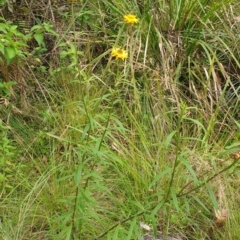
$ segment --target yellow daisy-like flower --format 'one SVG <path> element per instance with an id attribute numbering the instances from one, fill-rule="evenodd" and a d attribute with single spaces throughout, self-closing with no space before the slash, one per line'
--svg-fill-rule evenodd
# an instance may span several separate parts
<path id="1" fill-rule="evenodd" d="M 140 22 L 139 21 L 139 19 L 135 16 L 137 15 L 129 14 L 128 15 L 124 15 L 124 22 L 128 23 L 126 24 L 132 24 Z"/>
<path id="2" fill-rule="evenodd" d="M 120 48 L 113 48 L 112 51 L 111 56 L 116 58 L 117 59 L 125 60 L 128 56 L 128 54 L 124 49 Z"/>

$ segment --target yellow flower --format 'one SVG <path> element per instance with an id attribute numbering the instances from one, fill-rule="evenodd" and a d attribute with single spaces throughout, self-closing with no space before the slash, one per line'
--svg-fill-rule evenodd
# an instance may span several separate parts
<path id="1" fill-rule="evenodd" d="M 128 56 L 128 54 L 124 49 L 118 48 L 113 48 L 112 51 L 111 56 L 116 58 L 117 59 L 125 60 Z"/>
<path id="2" fill-rule="evenodd" d="M 139 21 L 139 19 L 135 16 L 137 15 L 129 14 L 128 15 L 124 15 L 124 22 L 128 23 L 126 24 L 132 24 L 140 22 Z"/>

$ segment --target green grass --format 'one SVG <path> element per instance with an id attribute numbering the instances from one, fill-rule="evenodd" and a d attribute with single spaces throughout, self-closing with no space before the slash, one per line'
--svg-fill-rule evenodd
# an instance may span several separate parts
<path id="1" fill-rule="evenodd" d="M 240 151 L 239 94 L 239 24 L 235 18 L 240 12 L 237 1 L 149 1 L 98 1 L 88 0 L 81 4 L 73 3 L 64 13 L 58 10 L 53 28 L 58 35 L 54 39 L 54 50 L 44 56 L 44 45 L 40 45 L 38 50 L 25 58 L 26 64 L 13 63 L 11 79 L 17 83 L 10 89 L 2 84 L 0 92 L 8 101 L 0 105 L 0 165 L 0 194 L 1 198 L 0 235 L 4 240 L 56 239 L 141 239 L 145 232 L 138 223 L 143 222 L 151 227 L 153 232 L 176 233 L 187 239 L 237 239 L 239 235 L 239 212 L 240 198 L 238 194 L 239 160 L 230 155 Z M 128 51 L 128 58 L 124 61 L 114 59 L 111 55 L 111 48 L 118 46 Z M 123 14 L 134 13 L 139 19 L 139 24 L 127 25 L 123 20 Z M 215 216 L 216 209 L 222 214 L 227 211 L 227 216 Z M 45 47 L 50 43 L 49 32 L 45 38 Z M 23 78 L 15 78 L 14 70 Z M 224 224 L 216 227 L 216 220 Z"/>

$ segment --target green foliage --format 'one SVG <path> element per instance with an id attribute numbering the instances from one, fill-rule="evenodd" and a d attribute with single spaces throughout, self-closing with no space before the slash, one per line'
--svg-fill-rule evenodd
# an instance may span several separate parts
<path id="1" fill-rule="evenodd" d="M 6 4 L 6 0 L 1 0 L 0 3 L 1 7 L 2 6 Z"/>
<path id="2" fill-rule="evenodd" d="M 15 82 L 10 81 L 8 82 L 0 82 L 0 92 L 1 96 L 5 97 L 9 97 L 10 95 L 10 87 L 16 84 Z"/>
<path id="3" fill-rule="evenodd" d="M 1 39 L 0 44 L 0 52 L 2 53 L 1 60 L 7 63 L 7 65 L 10 65 L 14 60 L 19 59 L 23 59 L 28 55 L 28 51 L 27 49 L 28 43 L 31 38 L 34 38 L 40 47 L 45 47 L 44 38 L 44 34 L 48 33 L 54 36 L 57 36 L 57 33 L 53 30 L 51 25 L 50 24 L 45 22 L 41 25 L 35 25 L 31 28 L 30 32 L 26 35 L 25 35 L 17 28 L 19 27 L 13 24 L 13 23 L 9 21 L 5 21 L 5 20 L 1 18 L 0 29 L 0 35 Z"/>
<path id="4" fill-rule="evenodd" d="M 8 65 L 18 58 L 23 60 L 27 54 L 26 46 L 32 38 L 36 46 L 31 54 L 39 59 L 38 72 L 33 67 L 24 69 L 25 82 L 20 82 L 14 99 L 9 92 L 12 82 L 1 83 L 0 88 L 1 96 L 9 98 L 11 109 L 4 109 L 7 101 L 3 101 L 1 116 L 6 124 L 0 123 L 1 137 L 0 181 L 3 204 L 3 219 L 0 230 L 2 239 L 30 239 L 34 238 L 57 239 L 141 239 L 145 232 L 139 225 L 141 221 L 152 230 L 148 233 L 157 236 L 160 230 L 165 235 L 176 233 L 187 239 L 235 239 L 239 234 L 239 197 L 237 193 L 239 173 L 239 146 L 240 126 L 235 114 L 238 109 L 238 90 L 233 80 L 238 80 L 239 54 L 238 28 L 234 17 L 240 14 L 240 9 L 234 8 L 229 1 L 97 1 L 89 0 L 81 4 L 75 3 L 65 4 L 63 8 L 57 6 L 58 16 L 52 15 L 54 26 L 45 21 L 32 27 L 26 37 L 19 33 L 16 26 L 9 22 L 1 23 L 0 28 L 6 44 L 2 43 L 1 57 Z M 110 55 L 113 47 L 119 47 L 128 53 L 128 57 L 122 61 Z M 129 25 L 124 22 L 123 14 L 134 13 L 140 22 Z M 55 37 L 54 51 L 45 55 L 48 44 L 46 33 Z M 19 104 L 25 103 L 23 111 L 16 112 L 14 106 Z M 226 225 L 217 229 L 217 220 Z M 230 219 L 223 214 L 226 210 L 230 211 Z M 43 64 L 39 61 L 48 58 Z M 233 95 L 228 99 L 230 91 Z"/>
<path id="5" fill-rule="evenodd" d="M 69 58 L 70 62 L 68 69 L 73 69 L 78 66 L 79 61 L 80 60 L 78 60 L 80 56 L 83 56 L 83 52 L 78 50 L 76 44 L 69 42 L 65 42 L 67 43 L 63 43 L 59 44 L 59 47 L 63 48 L 62 49 L 60 52 L 60 56 L 62 59 L 66 59 Z"/>
<path id="6" fill-rule="evenodd" d="M 3 194 L 8 190 L 13 188 L 13 186 L 11 182 L 14 176 L 14 171 L 16 167 L 15 163 L 16 153 L 16 148 L 12 145 L 11 140 L 8 138 L 8 134 L 9 128 L 10 127 L 4 126 L 2 122 L 0 122 L 0 149 L 0 166 L 1 170 L 0 174 L 0 178 L 1 194 Z"/>
<path id="7" fill-rule="evenodd" d="M 25 53 L 23 49 L 27 47 L 27 42 L 28 38 L 20 32 L 17 28 L 17 26 L 8 21 L 6 23 L 2 18 L 1 20 L 0 27 L 0 39 L 1 37 L 0 46 L 0 51 L 2 55 L 1 57 L 1 61 L 7 62 L 7 66 L 8 65 L 14 61 L 17 57 L 21 58 L 25 58 Z"/>
<path id="8" fill-rule="evenodd" d="M 45 46 L 44 41 L 44 34 L 49 33 L 53 35 L 54 36 L 58 36 L 56 32 L 53 30 L 52 25 L 46 22 L 45 22 L 41 25 L 35 25 L 31 28 L 30 33 L 29 35 L 34 38 L 37 42 L 39 46 Z"/>

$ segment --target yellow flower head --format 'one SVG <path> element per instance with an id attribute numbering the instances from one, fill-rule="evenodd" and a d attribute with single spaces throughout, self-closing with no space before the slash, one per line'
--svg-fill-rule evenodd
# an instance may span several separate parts
<path id="1" fill-rule="evenodd" d="M 113 48 L 112 51 L 111 56 L 116 58 L 117 59 L 125 60 L 128 56 L 128 54 L 124 49 L 120 48 Z"/>
<path id="2" fill-rule="evenodd" d="M 132 24 L 140 22 L 139 21 L 139 19 L 135 16 L 137 15 L 129 14 L 128 15 L 124 15 L 124 22 L 128 23 L 126 24 Z"/>

